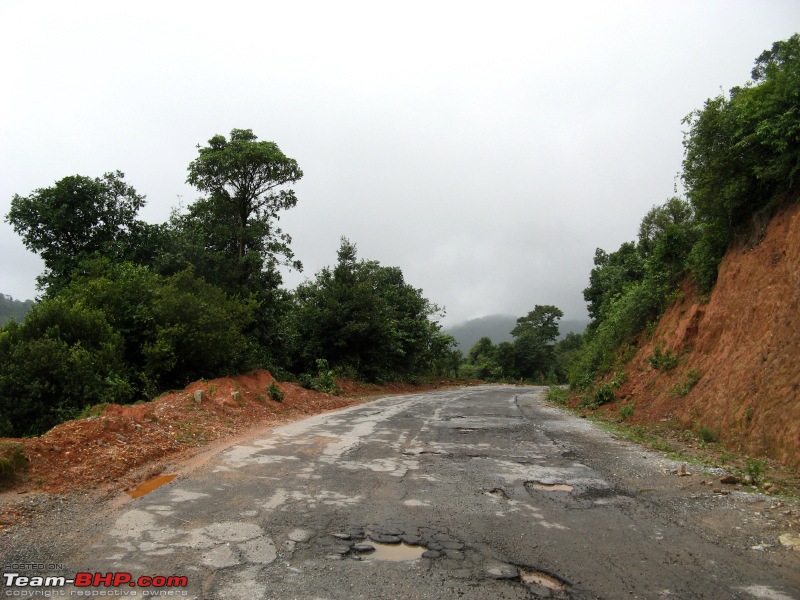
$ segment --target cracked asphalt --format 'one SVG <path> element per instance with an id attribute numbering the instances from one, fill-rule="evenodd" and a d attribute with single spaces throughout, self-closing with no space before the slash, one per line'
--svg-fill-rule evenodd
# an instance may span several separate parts
<path id="1" fill-rule="evenodd" d="M 481 386 L 386 398 L 269 430 L 218 453 L 149 494 L 105 507 L 76 525 L 57 550 L 35 540 L 7 555 L 7 560 L 25 561 L 37 556 L 64 563 L 66 571 L 129 572 L 135 575 L 187 575 L 189 597 L 208 599 L 499 598 L 729 598 L 800 599 L 800 553 L 769 544 L 775 533 L 757 517 L 774 501 L 759 494 L 715 494 L 700 482 L 703 472 L 680 478 L 672 473 L 680 465 L 660 454 L 614 438 L 592 424 L 543 402 L 544 387 Z"/>

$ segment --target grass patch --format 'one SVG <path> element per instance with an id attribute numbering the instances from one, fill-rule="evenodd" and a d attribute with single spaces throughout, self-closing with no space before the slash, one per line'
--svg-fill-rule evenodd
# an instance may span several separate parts
<path id="1" fill-rule="evenodd" d="M 677 449 L 669 441 L 659 434 L 658 430 L 652 427 L 637 425 L 627 425 L 620 423 L 613 423 L 608 421 L 593 419 L 599 426 L 613 434 L 625 440 L 634 442 L 652 449 L 672 454 L 677 454 Z"/>
<path id="2" fill-rule="evenodd" d="M 550 387 L 547 393 L 547 400 L 555 403 L 561 405 L 565 405 L 568 399 L 568 394 L 566 390 L 562 387 L 558 386 L 550 386 Z"/>
<path id="3" fill-rule="evenodd" d="M 619 413 L 622 420 L 626 420 L 632 416 L 634 411 L 635 406 L 632 402 L 631 404 L 624 405 L 619 408 Z"/>

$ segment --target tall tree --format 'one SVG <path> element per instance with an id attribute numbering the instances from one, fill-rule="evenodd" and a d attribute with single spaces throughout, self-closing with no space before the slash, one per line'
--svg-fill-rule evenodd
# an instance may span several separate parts
<path id="1" fill-rule="evenodd" d="M 198 146 L 199 156 L 189 164 L 187 182 L 210 195 L 190 210 L 184 224 L 196 236 L 200 236 L 204 248 L 229 257 L 224 268 L 233 270 L 241 287 L 252 291 L 260 286 L 257 281 L 264 270 L 273 270 L 279 261 L 301 269 L 300 263 L 294 260 L 289 244 L 292 240 L 275 225 L 281 211 L 296 206 L 297 200 L 293 190 L 281 187 L 298 181 L 303 174 L 295 160 L 285 156 L 274 142 L 259 141 L 250 129 L 232 129 L 229 139 L 217 134 L 208 141 L 208 146 Z"/>
<path id="2" fill-rule="evenodd" d="M 543 380 L 554 365 L 553 345 L 559 334 L 558 322 L 563 316 L 563 311 L 552 305 L 537 305 L 527 315 L 518 319 L 516 327 L 512 330 L 515 362 L 517 371 L 520 377 L 527 379 L 538 377 Z"/>
<path id="3" fill-rule="evenodd" d="M 63 286 L 80 263 L 94 254 L 123 259 L 141 251 L 138 243 L 148 226 L 135 219 L 138 210 L 145 204 L 145 199 L 123 180 L 124 174 L 118 171 L 94 179 L 78 175 L 65 177 L 51 187 L 38 189 L 26 197 L 14 195 L 6 220 L 22 238 L 27 248 L 41 256 L 45 262 L 46 272 L 38 278 L 40 287 L 49 289 L 51 293 Z"/>
<path id="4" fill-rule="evenodd" d="M 439 312 L 439 308 L 423 297 L 421 291 L 406 283 L 400 268 L 384 267 L 375 261 L 357 260 L 356 246 L 342 237 L 336 266 L 319 271 L 315 280 L 300 284 L 295 293 L 296 309 L 293 314 L 298 369 L 310 369 L 320 357 L 326 359 L 331 366 L 351 368 L 368 381 L 410 376 L 430 372 L 442 358 L 451 359 L 454 340 L 441 332 L 439 324 L 429 318 Z"/>

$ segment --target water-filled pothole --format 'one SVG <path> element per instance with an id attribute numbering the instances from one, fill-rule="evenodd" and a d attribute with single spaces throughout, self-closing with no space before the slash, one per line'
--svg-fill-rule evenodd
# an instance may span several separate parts
<path id="1" fill-rule="evenodd" d="M 518 567 L 520 580 L 527 585 L 534 585 L 541 586 L 554 591 L 561 591 L 565 590 L 566 586 L 564 582 L 553 576 L 540 571 Z"/>
<path id="2" fill-rule="evenodd" d="M 574 490 L 573 486 L 567 484 L 559 483 L 545 483 L 537 481 L 529 481 L 531 482 L 526 482 L 525 486 L 529 489 L 541 490 L 548 491 L 559 491 L 570 492 Z"/>
<path id="3" fill-rule="evenodd" d="M 172 481 L 177 475 L 173 474 L 167 475 L 160 475 L 140 484 L 135 488 L 126 492 L 128 494 L 133 498 L 137 498 L 147 494 L 156 489 Z"/>
<path id="4" fill-rule="evenodd" d="M 369 540 L 367 544 L 373 547 L 375 551 L 371 551 L 367 554 L 364 554 L 364 559 L 369 560 L 392 561 L 411 561 L 421 558 L 423 553 L 428 549 L 423 546 L 408 545 L 404 543 L 394 544 L 386 544 Z"/>

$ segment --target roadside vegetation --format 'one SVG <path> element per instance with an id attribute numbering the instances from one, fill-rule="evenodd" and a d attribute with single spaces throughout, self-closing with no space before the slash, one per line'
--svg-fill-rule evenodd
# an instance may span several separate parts
<path id="1" fill-rule="evenodd" d="M 583 291 L 591 322 L 564 369 L 572 390 L 585 394 L 596 407 L 614 400 L 615 384 L 629 359 L 635 354 L 638 337 L 650 335 L 664 310 L 681 295 L 680 284 L 689 276 L 698 292 L 707 297 L 716 282 L 718 264 L 731 243 L 756 243 L 776 209 L 797 200 L 800 181 L 800 35 L 796 34 L 787 40 L 777 42 L 756 59 L 750 82 L 711 99 L 685 118 L 683 178 L 685 197 L 674 197 L 653 208 L 642 219 L 636 240 L 624 243 L 615 251 L 596 250 L 588 287 Z M 666 373 L 679 365 L 680 357 L 658 345 L 649 362 L 653 368 Z M 676 396 L 686 396 L 702 375 L 694 370 L 673 390 Z"/>
<path id="2" fill-rule="evenodd" d="M 665 454 L 673 460 L 685 463 L 690 466 L 721 469 L 734 476 L 728 480 L 733 484 L 742 486 L 743 490 L 762 491 L 768 494 L 796 499 L 800 498 L 800 475 L 794 470 L 767 458 L 759 459 L 726 449 L 714 431 L 705 427 L 687 430 L 675 422 L 651 424 L 632 424 L 627 420 L 635 410 L 635 403 L 622 404 L 617 412 L 605 412 L 593 410 L 597 407 L 586 401 L 586 395 L 576 396 L 564 386 L 552 385 L 547 392 L 546 400 L 590 420 L 606 431 L 619 438 Z"/>
<path id="3" fill-rule="evenodd" d="M 293 291 L 284 289 L 278 267 L 303 268 L 291 250 L 291 238 L 278 227 L 279 215 L 298 203 L 291 186 L 304 175 L 296 161 L 284 155 L 275 143 L 258 140 L 251 130 L 234 129 L 229 137 L 214 135 L 189 165 L 187 181 L 203 195 L 194 204 L 174 212 L 168 222 L 154 225 L 136 219 L 146 200 L 116 171 L 99 177 L 69 176 L 25 196 L 15 195 L 6 218 L 29 249 L 44 259 L 45 271 L 37 280 L 42 297 L 34 306 L 20 306 L 3 297 L 14 318 L 0 329 L 0 436 L 35 436 L 97 404 L 141 402 L 196 380 L 266 368 L 284 380 L 299 381 L 316 390 L 336 393 L 335 376 L 345 376 L 369 382 L 406 381 L 428 376 L 455 375 L 460 357 L 453 339 L 442 332 L 438 320 L 443 312 L 406 281 L 400 269 L 358 258 L 355 244 L 342 237 L 336 263 Z M 270 397 L 280 401 L 279 390 L 271 390 Z"/>

